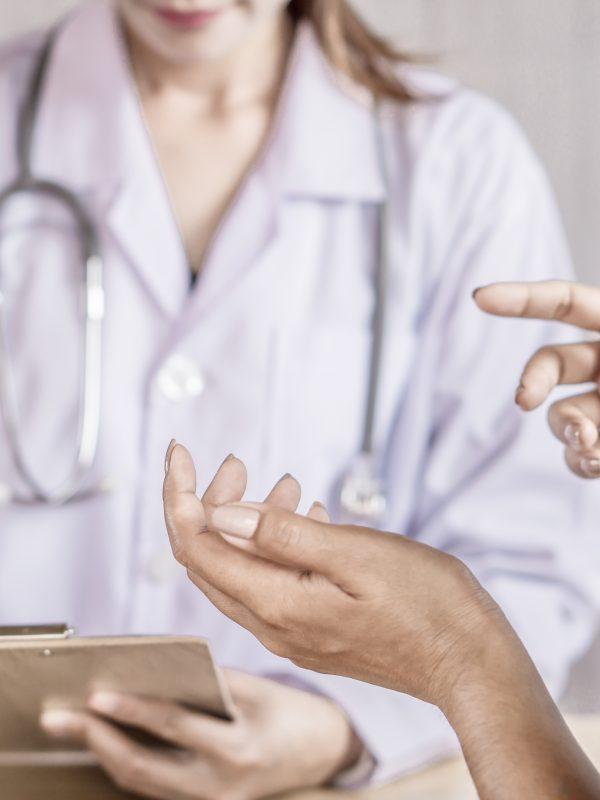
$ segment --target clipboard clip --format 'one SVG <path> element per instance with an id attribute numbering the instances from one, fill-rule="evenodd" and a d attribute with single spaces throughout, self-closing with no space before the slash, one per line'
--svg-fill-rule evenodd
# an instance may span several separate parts
<path id="1" fill-rule="evenodd" d="M 0 642 L 8 640 L 21 641 L 49 641 L 64 640 L 72 638 L 76 632 L 73 627 L 63 623 L 59 624 L 50 624 L 35 626 L 0 626 Z"/>

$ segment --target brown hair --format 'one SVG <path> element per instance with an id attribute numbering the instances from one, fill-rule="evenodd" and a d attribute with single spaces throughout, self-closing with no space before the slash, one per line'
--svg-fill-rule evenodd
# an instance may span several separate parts
<path id="1" fill-rule="evenodd" d="M 377 98 L 388 98 L 402 102 L 407 102 L 416 99 L 397 74 L 396 65 L 410 61 L 407 57 L 398 51 L 383 38 L 374 33 L 350 6 L 347 0 L 290 0 L 289 9 L 294 21 L 307 20 L 312 24 L 322 48 L 333 67 L 349 77 L 356 83 L 365 87 Z"/>

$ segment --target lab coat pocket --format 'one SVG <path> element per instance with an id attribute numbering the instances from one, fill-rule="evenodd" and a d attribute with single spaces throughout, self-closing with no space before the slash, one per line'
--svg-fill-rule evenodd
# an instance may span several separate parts
<path id="1" fill-rule="evenodd" d="M 367 330 L 350 325 L 333 323 L 317 325 L 306 342 L 300 362 L 298 405 L 299 428 L 302 432 L 302 440 L 312 453 L 336 461 L 349 458 L 360 446 L 368 388 L 369 361 L 371 338 Z"/>

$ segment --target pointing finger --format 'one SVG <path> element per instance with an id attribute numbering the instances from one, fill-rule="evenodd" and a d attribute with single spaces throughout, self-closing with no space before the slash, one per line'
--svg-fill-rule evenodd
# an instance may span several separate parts
<path id="1" fill-rule="evenodd" d="M 530 318 L 561 321 L 585 329 L 595 331 L 600 331 L 600 289 L 566 281 L 542 281 L 544 282 L 498 283 L 478 289 L 474 294 L 475 301 L 481 310 L 498 316 Z"/>

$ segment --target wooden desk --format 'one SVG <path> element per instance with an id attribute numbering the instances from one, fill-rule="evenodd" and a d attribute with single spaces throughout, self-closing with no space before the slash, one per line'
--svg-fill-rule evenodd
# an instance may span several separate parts
<path id="1" fill-rule="evenodd" d="M 352 800 L 476 800 L 477 796 L 464 761 L 459 758 L 431 767 L 420 773 L 408 777 L 388 786 L 351 794 Z M 591 717 L 570 717 L 568 721 L 577 739 L 600 770 L 600 715 Z M 294 794 L 292 800 L 330 800 L 348 797 L 348 793 L 324 791 Z"/>
<path id="2" fill-rule="evenodd" d="M 328 790 L 319 790 L 288 795 L 284 800 L 341 800 L 351 798 L 355 800 L 476 800 L 476 794 L 464 762 L 457 759 L 433 766 L 422 772 L 403 779 L 389 786 L 352 793 Z M 0 797 L 4 800 L 124 800 L 127 796 L 111 787 L 106 778 L 99 772 L 84 769 L 76 771 L 72 770 L 62 772 L 55 768 L 28 770 L 26 774 L 17 774 L 15 770 L 0 769 Z M 568 720 L 577 738 L 596 765 L 600 768 L 600 716 L 590 717 L 573 717 Z"/>

